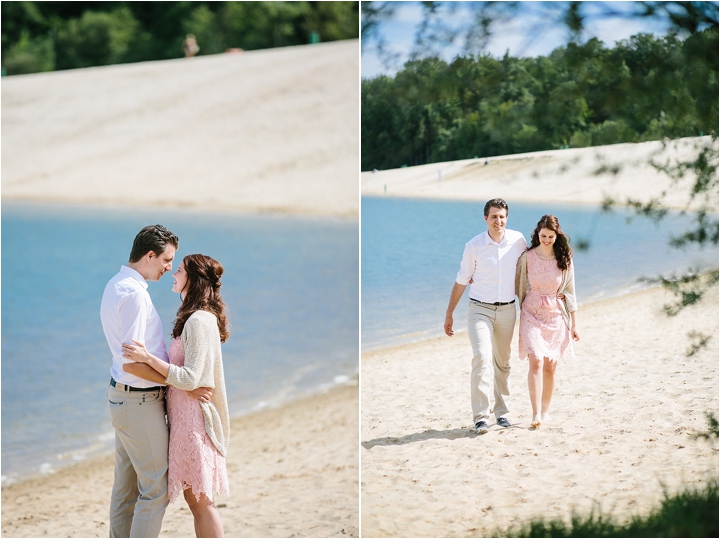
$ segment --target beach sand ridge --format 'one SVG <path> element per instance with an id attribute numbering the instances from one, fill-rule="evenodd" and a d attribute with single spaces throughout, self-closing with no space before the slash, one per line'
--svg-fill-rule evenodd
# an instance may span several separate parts
<path id="1" fill-rule="evenodd" d="M 261 411 L 233 419 L 231 423 L 231 439 L 227 461 L 231 497 L 218 498 L 217 503 L 227 537 L 359 537 L 358 466 L 358 385 L 348 385 L 289 403 L 283 407 Z M 107 537 L 110 496 L 113 479 L 114 455 L 109 455 L 61 469 L 52 475 L 33 478 L 2 488 L 2 536 L 7 537 Z M 181 496 L 166 512 L 160 537 L 194 537 L 193 517 Z"/>
<path id="2" fill-rule="evenodd" d="M 361 195 L 366 196 L 389 196 L 439 199 L 484 201 L 498 197 L 518 202 L 590 204 L 598 205 L 608 197 L 621 204 L 626 204 L 629 199 L 647 202 L 652 198 L 661 196 L 668 207 L 679 209 L 687 207 L 694 178 L 689 173 L 675 185 L 666 174 L 656 169 L 651 163 L 663 164 L 694 161 L 701 149 L 711 145 L 717 153 L 717 141 L 706 136 L 664 141 L 655 141 L 580 148 L 540 151 L 530 153 L 459 160 L 385 170 L 362 172 L 361 177 Z M 717 207 L 717 193 L 712 193 L 714 202 Z M 697 207 L 698 200 L 689 207 Z"/>

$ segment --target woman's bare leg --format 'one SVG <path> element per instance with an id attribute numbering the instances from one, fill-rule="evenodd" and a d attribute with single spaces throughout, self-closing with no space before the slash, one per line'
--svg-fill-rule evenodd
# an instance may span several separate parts
<path id="1" fill-rule="evenodd" d="M 193 515 L 195 524 L 195 532 L 197 537 L 207 538 L 211 537 L 216 538 L 220 538 L 224 537 L 224 533 L 222 524 L 219 513 L 213 502 L 202 492 L 198 501 L 191 489 L 189 488 L 184 490 L 184 497 Z"/>
<path id="2" fill-rule="evenodd" d="M 532 415 L 531 426 L 536 428 L 540 426 L 541 420 L 540 412 L 541 408 L 541 397 L 543 393 L 543 376 L 542 361 L 530 353 L 528 359 L 529 366 L 528 375 L 528 385 L 532 411 Z"/>
<path id="3" fill-rule="evenodd" d="M 549 411 L 554 390 L 555 381 L 554 377 L 557 366 L 557 362 L 552 362 L 546 357 L 544 358 L 543 373 L 542 397 L 541 414 L 542 421 L 547 421 L 549 418 Z"/>

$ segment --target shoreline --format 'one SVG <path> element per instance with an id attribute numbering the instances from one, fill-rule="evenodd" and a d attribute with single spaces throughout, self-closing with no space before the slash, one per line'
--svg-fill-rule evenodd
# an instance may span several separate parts
<path id="1" fill-rule="evenodd" d="M 708 430 L 705 412 L 718 411 L 718 294 L 715 286 L 698 305 L 687 308 L 673 318 L 661 312 L 671 295 L 658 286 L 621 297 L 603 300 L 580 307 L 578 318 L 581 340 L 574 345 L 576 359 L 561 362 L 557 371 L 551 420 L 535 431 L 530 428 L 531 411 L 527 391 L 527 362 L 517 358 L 517 323 L 512 343 L 509 408 L 512 427 L 504 430 L 493 423 L 485 436 L 473 434 L 469 395 L 470 349 L 466 334 L 439 338 L 385 350 L 365 352 L 361 356 L 362 390 L 361 394 L 362 530 L 367 537 L 463 537 L 488 536 L 538 517 L 568 521 L 574 512 L 584 515 L 597 508 L 621 521 L 650 510 L 663 500 L 663 484 L 669 493 L 703 483 L 718 472 L 718 444 L 692 438 L 695 433 Z M 711 335 L 707 347 L 687 358 L 691 330 Z"/>
<path id="2" fill-rule="evenodd" d="M 219 499 L 218 504 L 226 536 L 286 537 L 294 534 L 298 536 L 357 537 L 359 529 L 358 383 L 337 386 L 324 392 L 299 398 L 276 408 L 267 408 L 231 419 L 231 441 L 227 464 L 230 486 L 230 498 Z M 8 537 L 107 537 L 109 499 L 112 482 L 114 455 L 106 454 L 86 461 L 75 463 L 47 476 L 36 476 L 2 487 L 2 535 Z M 167 508 L 160 537 L 194 537 L 192 517 L 185 503 L 179 500 Z"/>
<path id="3" fill-rule="evenodd" d="M 285 218 L 311 219 L 327 221 L 350 222 L 357 222 L 359 210 L 346 208 L 336 211 L 314 208 L 292 208 L 254 205 L 245 207 L 231 204 L 181 201 L 152 201 L 134 200 L 124 203 L 118 200 L 90 199 L 78 199 L 55 197 L 31 197 L 7 195 L 3 194 L 0 200 L 0 204 L 35 206 L 40 207 L 45 206 L 55 208 L 80 208 L 117 211 L 124 210 L 135 210 L 142 211 L 155 210 L 171 212 L 211 213 L 231 217 L 246 216 L 261 216 Z"/>
<path id="4" fill-rule="evenodd" d="M 660 289 L 660 285 L 653 283 L 639 283 L 634 286 L 628 286 L 609 295 L 602 297 L 591 296 L 589 300 L 578 302 L 578 307 L 581 308 L 621 298 L 626 296 L 645 292 L 654 289 Z M 407 342 L 395 344 L 381 345 L 377 347 L 365 348 L 361 354 L 391 351 L 397 349 L 436 340 L 441 340 L 446 337 L 443 333 L 435 336 L 430 336 Z M 459 328 L 454 329 L 455 334 L 467 334 L 467 329 L 461 323 Z M 519 313 L 517 314 L 516 323 L 519 319 Z M 460 303 L 457 308 L 461 307 Z"/>
<path id="5" fill-rule="evenodd" d="M 90 201 L 67 199 L 9 197 L 3 194 L 0 200 L 0 204 L 19 207 L 46 208 L 50 210 L 57 209 L 61 210 L 78 209 L 101 211 L 105 210 L 114 211 L 146 211 L 155 210 L 161 212 L 173 213 L 188 212 L 188 214 L 217 214 L 224 217 L 248 217 L 291 218 L 329 222 L 356 223 L 358 218 L 358 212 L 337 213 L 318 211 L 305 211 L 298 209 L 259 207 L 238 208 L 231 205 L 223 206 L 204 204 L 186 204 L 176 201 L 169 201 L 161 204 L 141 201 L 131 201 L 124 203 L 116 200 L 112 201 Z"/>
<path id="6" fill-rule="evenodd" d="M 114 431 L 108 422 L 108 431 L 96 436 L 98 440 L 108 438 L 104 448 L 96 448 L 101 442 L 91 443 L 85 447 L 66 451 L 58 462 L 52 463 L 44 463 L 37 467 L 36 471 L 20 473 L 12 472 L 3 475 L 2 488 L 20 484 L 32 480 L 38 480 L 49 477 L 67 469 L 111 456 L 113 451 Z M 251 407 L 239 411 L 230 417 L 230 422 L 239 421 L 254 414 L 281 409 L 305 400 L 314 398 L 345 387 L 358 386 L 359 372 L 348 375 L 339 375 L 335 377 L 337 381 L 321 384 L 315 387 L 300 391 L 282 400 L 261 400 Z M 75 458 L 76 455 L 87 455 L 81 458 Z"/>
<path id="7" fill-rule="evenodd" d="M 414 341 L 368 349 L 362 351 L 362 356 L 398 352 L 408 348 L 414 347 L 446 340 L 448 337 L 444 335 L 432 336 Z M 606 302 L 610 302 L 628 295 L 641 294 L 653 290 L 660 290 L 660 285 L 649 284 L 644 289 L 622 292 L 616 295 L 584 303 L 578 303 L 579 310 L 584 307 L 594 306 L 598 306 Z M 467 335 L 467 329 L 460 319 L 460 324 L 455 323 L 460 327 L 454 328 L 455 336 L 462 335 Z M 519 321 L 519 313 L 516 319 L 516 331 Z M 456 316 L 458 311 L 463 305 L 458 303 L 458 309 L 456 309 Z"/>

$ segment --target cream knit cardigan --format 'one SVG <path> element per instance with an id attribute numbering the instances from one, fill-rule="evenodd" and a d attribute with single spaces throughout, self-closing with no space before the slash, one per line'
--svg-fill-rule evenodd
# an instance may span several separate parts
<path id="1" fill-rule="evenodd" d="M 207 311 L 200 310 L 193 313 L 186 321 L 181 336 L 185 360 L 183 368 L 170 364 L 166 383 L 182 390 L 191 391 L 199 387 L 208 387 L 212 389 L 212 397 L 210 403 L 200 402 L 208 436 L 221 455 L 226 456 L 229 440 L 229 416 L 222 360 L 220 335 L 215 315 Z"/>

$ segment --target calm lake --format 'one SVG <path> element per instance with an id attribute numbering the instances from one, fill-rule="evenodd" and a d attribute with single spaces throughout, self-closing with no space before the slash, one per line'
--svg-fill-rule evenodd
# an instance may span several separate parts
<path id="1" fill-rule="evenodd" d="M 181 238 L 174 269 L 185 254 L 200 253 L 214 257 L 224 265 L 222 295 L 228 307 L 232 334 L 222 348 L 231 414 L 238 415 L 346 383 L 358 374 L 359 322 L 358 225 L 356 220 L 267 216 L 243 216 L 195 211 L 101 208 L 3 203 L 2 208 L 2 475 L 4 483 L 38 471 L 43 472 L 112 448 L 113 435 L 105 402 L 111 359 L 99 319 L 99 306 L 105 284 L 127 260 L 134 236 L 144 225 L 161 223 Z M 149 291 L 163 322 L 168 341 L 180 296 L 171 291 L 172 278 L 168 273 L 158 282 L 149 282 Z"/>
<path id="2" fill-rule="evenodd" d="M 362 350 L 371 350 L 425 339 L 441 335 L 448 300 L 459 266 L 465 243 L 488 228 L 483 218 L 484 203 L 377 197 L 362 197 Z M 601 213 L 597 206 L 582 206 L 562 204 L 522 204 L 509 202 L 510 208 L 507 228 L 522 232 L 529 244 L 531 234 L 542 215 L 549 213 L 557 216 L 563 229 L 576 243 L 581 239 L 591 243 L 587 251 L 575 249 L 576 287 L 580 305 L 640 289 L 648 285 L 639 282 L 639 278 L 683 273 L 690 269 L 718 268 L 718 248 L 676 250 L 669 247 L 668 237 L 682 233 L 688 226 L 688 217 L 673 213 L 657 224 L 645 218 L 633 218 L 632 210 L 616 210 L 610 213 Z M 456 325 L 463 329 L 466 298 L 455 312 Z"/>

